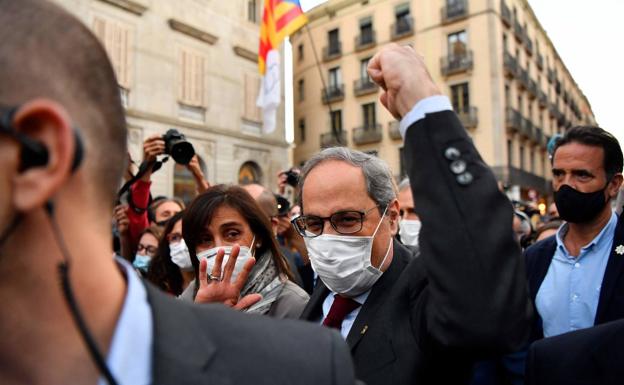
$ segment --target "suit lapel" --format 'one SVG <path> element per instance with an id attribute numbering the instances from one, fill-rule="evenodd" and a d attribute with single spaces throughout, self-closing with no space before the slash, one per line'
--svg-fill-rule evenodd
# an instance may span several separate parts
<path id="1" fill-rule="evenodd" d="M 624 222 L 620 215 L 615 231 L 611 251 L 604 275 L 594 325 L 613 320 L 607 318 L 610 310 L 609 306 L 614 292 L 618 288 L 622 287 L 618 284 L 624 270 L 624 255 L 617 254 L 616 250 L 619 246 L 624 244 Z"/>
<path id="2" fill-rule="evenodd" d="M 186 306 L 180 303 L 176 299 L 168 297 L 147 283 L 148 300 L 152 309 L 153 323 L 153 349 L 152 372 L 154 385 L 175 383 L 180 385 L 206 382 L 206 373 L 217 350 L 215 345 L 203 331 L 208 325 L 201 325 L 191 306 Z M 211 383 L 220 384 L 229 384 L 228 378 L 221 376 L 212 378 Z"/>
<path id="3" fill-rule="evenodd" d="M 406 250 L 395 241 L 393 243 L 393 260 L 389 267 L 374 285 L 369 296 L 354 321 L 346 340 L 352 352 L 364 335 L 368 332 L 370 327 L 381 327 L 381 323 L 376 323 L 371 325 L 380 307 L 386 303 L 393 286 L 397 281 L 406 264 L 406 256 L 410 252 Z"/>

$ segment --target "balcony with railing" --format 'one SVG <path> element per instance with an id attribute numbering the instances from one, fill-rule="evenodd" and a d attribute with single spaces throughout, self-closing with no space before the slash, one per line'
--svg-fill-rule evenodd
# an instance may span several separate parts
<path id="1" fill-rule="evenodd" d="M 342 54 L 342 47 L 341 42 L 334 42 L 336 43 L 331 43 L 327 46 L 323 48 L 323 59 L 324 61 L 328 61 L 333 60 L 339 58 Z"/>
<path id="2" fill-rule="evenodd" d="M 511 107 L 506 107 L 506 126 L 509 131 L 514 132 L 519 132 L 521 128 L 522 118 L 519 112 Z"/>
<path id="3" fill-rule="evenodd" d="M 468 0 L 459 0 L 451 3 L 451 5 L 447 4 L 447 5 L 441 8 L 441 16 L 442 24 L 452 23 L 453 22 L 467 17 L 468 13 Z"/>
<path id="4" fill-rule="evenodd" d="M 331 85 L 327 87 L 322 89 L 322 103 L 326 104 L 343 100 L 345 96 L 344 89 L 344 84 L 339 84 L 335 85 Z"/>
<path id="5" fill-rule="evenodd" d="M 495 166 L 491 168 L 497 179 L 502 181 L 506 184 L 511 185 L 518 185 L 526 188 L 530 188 L 534 189 L 540 193 L 546 195 L 551 193 L 551 184 L 544 178 L 534 174 L 512 166 Z"/>
<path id="6" fill-rule="evenodd" d="M 520 86 L 525 89 L 528 89 L 529 85 L 529 76 L 527 70 L 523 69 L 524 68 L 519 67 L 519 71 L 518 69 L 519 74 L 518 78 Z"/>
<path id="7" fill-rule="evenodd" d="M 379 86 L 375 83 L 369 78 L 362 78 L 354 80 L 354 84 L 353 85 L 354 89 L 354 93 L 356 96 L 360 96 L 375 93 L 378 91 Z"/>
<path id="8" fill-rule="evenodd" d="M 390 30 L 391 40 L 395 40 L 410 36 L 414 34 L 414 24 L 412 16 L 408 16 L 395 20 L 397 21 L 390 26 Z"/>
<path id="9" fill-rule="evenodd" d="M 509 28 L 512 24 L 512 14 L 510 8 L 509 8 L 504 0 L 501 0 L 501 19 L 504 24 Z"/>
<path id="10" fill-rule="evenodd" d="M 531 120 L 528 119 L 522 116 L 521 121 L 521 127 L 520 131 L 519 131 L 521 135 L 527 138 L 532 138 L 533 134 L 533 129 L 534 127 L 531 121 Z"/>
<path id="11" fill-rule="evenodd" d="M 529 56 L 532 56 L 533 54 L 533 43 L 528 34 L 526 30 L 524 31 L 523 40 L 525 50 Z"/>
<path id="12" fill-rule="evenodd" d="M 402 138 L 399 127 L 399 122 L 397 121 L 392 121 L 388 123 L 388 134 L 390 138 L 394 140 L 398 140 L 402 139 Z"/>
<path id="13" fill-rule="evenodd" d="M 555 90 L 557 94 L 561 94 L 562 89 L 562 85 L 560 80 L 556 78 L 555 81 Z"/>
<path id="14" fill-rule="evenodd" d="M 516 18 L 513 22 L 514 30 L 514 35 L 516 39 L 519 43 L 522 43 L 525 35 L 525 33 L 524 29 L 517 19 Z"/>
<path id="15" fill-rule="evenodd" d="M 569 95 L 567 91 L 565 89 L 563 92 L 563 96 L 562 96 L 564 103 L 566 103 L 567 104 L 569 100 Z"/>
<path id="16" fill-rule="evenodd" d="M 323 148 L 339 146 L 347 146 L 347 141 L 346 132 L 341 130 L 335 132 L 330 132 L 321 134 L 320 137 L 321 147 Z"/>
<path id="17" fill-rule="evenodd" d="M 547 69 L 547 78 L 548 82 L 552 84 L 555 80 L 556 76 L 555 71 L 552 69 Z"/>
<path id="18" fill-rule="evenodd" d="M 538 95 L 538 89 L 536 81 L 532 79 L 529 79 L 528 88 L 527 88 L 529 95 L 530 98 L 535 99 Z"/>
<path id="19" fill-rule="evenodd" d="M 467 71 L 472 69 L 473 65 L 473 55 L 471 50 L 460 54 L 456 53 L 454 54 L 450 54 L 441 58 L 441 70 L 443 75 L 446 76 Z"/>
<path id="20" fill-rule="evenodd" d="M 537 67 L 540 71 L 543 70 L 544 64 L 544 62 L 543 55 L 538 53 L 536 59 L 536 63 Z"/>
<path id="21" fill-rule="evenodd" d="M 362 33 L 355 37 L 354 46 L 356 51 L 364 50 L 376 46 L 376 31 L 369 31 Z"/>
<path id="22" fill-rule="evenodd" d="M 533 134 L 533 139 L 535 143 L 541 146 L 543 146 L 544 140 L 545 137 L 542 129 L 538 127 L 535 127 Z"/>
<path id="23" fill-rule="evenodd" d="M 546 108 L 548 103 L 547 102 L 547 96 L 545 92 L 543 90 L 539 89 L 538 90 L 538 103 L 540 108 Z"/>
<path id="24" fill-rule="evenodd" d="M 465 128 L 469 129 L 477 127 L 478 123 L 478 108 L 471 105 L 470 107 L 457 110 L 456 112 L 460 120 Z"/>
<path id="25" fill-rule="evenodd" d="M 378 142 L 382 141 L 382 133 L 381 124 L 370 124 L 359 127 L 356 127 L 353 131 L 353 140 L 355 144 L 360 145 Z"/>
<path id="26" fill-rule="evenodd" d="M 504 66 L 505 74 L 510 77 L 516 77 L 518 74 L 518 64 L 516 58 L 508 52 L 506 50 L 504 53 L 504 62 L 503 60 Z"/>

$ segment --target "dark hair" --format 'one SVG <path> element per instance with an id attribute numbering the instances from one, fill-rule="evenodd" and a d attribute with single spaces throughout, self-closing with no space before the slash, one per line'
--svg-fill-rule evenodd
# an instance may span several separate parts
<path id="1" fill-rule="evenodd" d="M 148 217 L 149 222 L 156 222 L 156 212 L 159 207 L 163 204 L 169 202 L 174 202 L 179 206 L 181 210 L 185 210 L 185 204 L 180 198 L 174 197 L 170 198 L 160 196 L 153 200 L 153 202 L 149 206 L 147 211 Z"/>
<path id="2" fill-rule="evenodd" d="M 171 260 L 169 244 L 167 237 L 172 231 L 176 223 L 183 219 L 184 210 L 173 215 L 166 225 L 163 232 L 162 236 L 159 241 L 158 251 L 155 257 L 151 259 L 146 278 L 149 281 L 164 291 L 168 292 L 177 296 L 181 294 L 183 290 L 183 278 L 179 267 Z"/>
<path id="3" fill-rule="evenodd" d="M 279 247 L 273 233 L 269 218 L 246 190 L 239 186 L 221 184 L 213 186 L 195 198 L 188 207 L 183 219 L 183 233 L 195 272 L 196 284 L 199 270 L 199 262 L 196 256 L 196 249 L 199 239 L 205 228 L 211 221 L 217 209 L 223 206 L 227 206 L 238 211 L 241 216 L 246 220 L 257 241 L 261 241 L 261 246 L 256 249 L 255 257 L 260 258 L 269 250 L 274 259 L 276 267 L 279 273 L 285 275 L 293 282 L 293 277 L 285 259 L 279 250 Z"/>
<path id="4" fill-rule="evenodd" d="M 611 180 L 614 175 L 622 172 L 624 160 L 621 148 L 617 139 L 610 133 L 597 126 L 575 126 L 568 131 L 564 136 L 555 143 L 552 160 L 554 163 L 554 159 L 557 149 L 562 146 L 574 142 L 590 146 L 602 147 L 604 153 L 603 166 L 606 172 L 607 180 Z"/>
<path id="5" fill-rule="evenodd" d="M 57 5 L 47 1 L 21 0 L 0 0 L 0 35 L 2 39 L 0 50 L 0 102 L 5 105 L 17 106 L 35 98 L 48 98 L 62 105 L 67 111 L 74 126 L 79 128 L 84 140 L 85 160 L 83 170 L 87 170 L 89 180 L 102 208 L 111 207 L 126 165 L 127 155 L 126 123 L 118 86 L 112 66 L 102 45 L 95 36 L 84 24 Z"/>

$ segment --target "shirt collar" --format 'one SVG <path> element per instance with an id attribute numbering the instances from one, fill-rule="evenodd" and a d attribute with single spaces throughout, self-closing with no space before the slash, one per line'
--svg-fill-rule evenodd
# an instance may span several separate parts
<path id="1" fill-rule="evenodd" d="M 610 235 L 616 227 L 618 218 L 616 213 L 612 212 L 611 216 L 608 222 L 594 238 L 586 245 L 581 248 L 581 253 L 586 250 L 610 240 Z M 566 222 L 560 226 L 556 234 L 557 249 L 558 248 L 563 251 L 566 256 L 570 256 L 564 244 L 563 240 L 568 232 L 569 228 L 569 224 Z"/>
<path id="2" fill-rule="evenodd" d="M 151 378 L 153 334 L 153 321 L 150 307 L 148 302 L 146 289 L 131 265 L 126 261 L 120 258 L 116 258 L 117 265 L 126 278 L 127 288 L 123 306 L 113 336 L 107 360 L 107 364 L 118 383 L 123 384 L 151 384 Z M 100 379 L 99 384 L 105 384 L 104 380 Z"/>

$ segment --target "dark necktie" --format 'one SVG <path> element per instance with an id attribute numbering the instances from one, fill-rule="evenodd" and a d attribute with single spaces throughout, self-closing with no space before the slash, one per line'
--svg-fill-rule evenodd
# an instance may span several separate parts
<path id="1" fill-rule="evenodd" d="M 323 321 L 323 325 L 333 328 L 340 329 L 343 321 L 346 316 L 361 305 L 361 304 L 350 298 L 343 297 L 335 294 L 333 303 L 327 316 Z"/>

